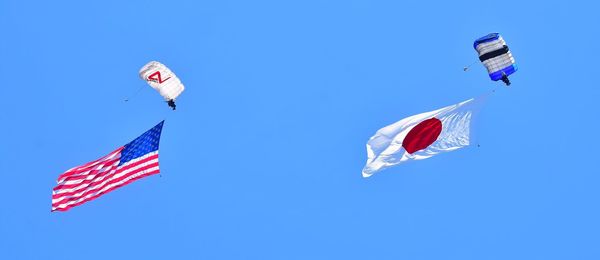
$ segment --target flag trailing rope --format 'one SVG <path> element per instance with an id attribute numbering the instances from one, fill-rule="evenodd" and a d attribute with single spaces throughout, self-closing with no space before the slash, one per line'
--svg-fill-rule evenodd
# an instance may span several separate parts
<path id="1" fill-rule="evenodd" d="M 124 146 L 118 148 L 107 155 L 101 158 L 83 165 L 72 168 L 60 175 L 57 180 L 57 186 L 53 188 L 52 199 L 52 211 L 66 211 L 73 207 L 83 204 L 111 191 L 147 176 L 159 173 L 158 151 L 161 133 L 164 121 L 161 122 L 143 134 Z"/>
<path id="2" fill-rule="evenodd" d="M 470 126 L 473 114 L 477 108 L 475 99 L 470 99 L 463 102 L 433 111 L 423 113 L 405 118 L 395 123 L 378 130 L 374 136 L 370 138 L 366 146 L 368 157 L 367 162 L 362 172 L 363 177 L 369 177 L 376 172 L 407 161 L 426 159 L 439 153 L 451 151 L 470 145 Z"/>

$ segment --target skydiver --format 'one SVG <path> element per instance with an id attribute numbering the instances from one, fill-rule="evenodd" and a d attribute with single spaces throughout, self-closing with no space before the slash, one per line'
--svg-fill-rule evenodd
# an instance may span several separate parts
<path id="1" fill-rule="evenodd" d="M 501 80 L 508 86 L 512 85 L 511 84 L 508 78 L 508 77 L 505 72 L 502 72 L 502 76 Z"/>
<path id="2" fill-rule="evenodd" d="M 176 106 L 174 100 L 172 99 L 168 100 L 167 102 L 170 108 L 171 106 L 172 110 L 176 110 Z"/>

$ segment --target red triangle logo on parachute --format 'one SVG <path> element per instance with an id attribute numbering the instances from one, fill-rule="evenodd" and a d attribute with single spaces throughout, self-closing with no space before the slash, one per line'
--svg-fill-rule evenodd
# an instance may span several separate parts
<path id="1" fill-rule="evenodd" d="M 148 80 L 150 81 L 159 82 L 157 83 L 161 84 L 167 80 L 171 78 L 172 77 L 165 78 L 167 79 L 162 80 L 162 77 L 160 71 L 157 71 L 155 72 L 149 76 L 148 75 Z"/>

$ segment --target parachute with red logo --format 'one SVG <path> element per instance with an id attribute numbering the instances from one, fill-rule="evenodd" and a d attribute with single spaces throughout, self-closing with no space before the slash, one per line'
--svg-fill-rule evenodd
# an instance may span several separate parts
<path id="1" fill-rule="evenodd" d="M 142 67 L 139 72 L 139 76 L 144 80 L 154 89 L 158 91 L 161 96 L 165 99 L 170 107 L 171 107 L 174 111 L 176 107 L 175 103 L 175 99 L 184 91 L 184 86 L 181 82 L 179 78 L 167 67 L 159 62 L 155 61 L 151 61 Z"/>

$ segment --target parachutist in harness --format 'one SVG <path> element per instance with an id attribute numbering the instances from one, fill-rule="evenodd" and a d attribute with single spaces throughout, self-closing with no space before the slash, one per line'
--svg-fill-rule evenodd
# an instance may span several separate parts
<path id="1" fill-rule="evenodd" d="M 145 65 L 140 69 L 139 74 L 140 78 L 145 81 L 163 97 L 163 101 L 167 103 L 172 110 L 176 110 L 176 106 L 175 101 L 179 95 L 183 92 L 185 88 L 180 79 L 168 68 L 163 64 L 159 62 L 155 61 L 151 61 Z"/>
<path id="2" fill-rule="evenodd" d="M 508 86 L 512 85 L 511 84 L 509 79 L 507 75 L 503 72 L 502 71 L 502 76 L 501 80 Z"/>
<path id="3" fill-rule="evenodd" d="M 515 61 L 509 48 L 503 38 L 497 33 L 491 33 L 476 40 L 473 45 L 479 56 L 479 60 L 484 64 L 492 81 L 497 81 L 501 80 L 508 86 L 512 85 L 508 77 L 517 71 Z"/>
<path id="4" fill-rule="evenodd" d="M 171 106 L 172 110 L 176 110 L 176 106 L 174 100 L 172 99 L 170 100 L 168 100 L 167 103 L 169 106 L 170 108 Z"/>

